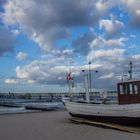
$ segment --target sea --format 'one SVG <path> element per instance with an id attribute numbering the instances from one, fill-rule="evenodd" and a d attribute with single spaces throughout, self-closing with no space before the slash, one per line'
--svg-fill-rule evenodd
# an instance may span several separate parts
<path id="1" fill-rule="evenodd" d="M 0 101 L 0 114 L 6 114 L 21 113 L 35 112 L 42 111 L 38 109 L 37 110 L 33 109 L 34 110 L 30 109 L 26 109 L 26 106 L 34 106 L 38 108 L 40 107 L 41 109 L 41 107 L 46 108 L 44 107 L 48 108 L 47 107 L 51 108 L 55 108 L 57 107 L 59 109 L 63 109 L 64 107 L 63 103 L 59 101 L 54 101 L 50 102 L 47 100 L 39 100 L 35 99 L 37 100 L 21 99 L 13 99 L 1 98 Z"/>
<path id="2" fill-rule="evenodd" d="M 0 114 L 9 114 L 18 113 L 22 113 L 37 112 L 42 110 L 38 109 L 32 109 L 34 110 L 30 109 L 26 109 L 27 106 L 33 106 L 37 108 L 48 108 L 63 109 L 65 108 L 61 100 L 57 100 L 51 101 L 47 99 L 25 99 L 13 98 L 15 99 L 9 98 L 0 98 Z M 117 97 L 115 96 L 108 96 L 108 100 L 110 100 L 114 102 L 117 101 Z M 99 96 L 94 96 L 94 100 L 92 96 L 90 99 L 92 100 L 99 101 L 101 100 L 101 97 Z M 78 97 L 78 99 L 77 98 L 74 100 L 79 100 L 82 97 Z"/>

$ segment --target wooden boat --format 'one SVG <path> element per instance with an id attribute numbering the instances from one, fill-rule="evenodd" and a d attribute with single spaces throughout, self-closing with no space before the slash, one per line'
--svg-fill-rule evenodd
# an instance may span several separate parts
<path id="1" fill-rule="evenodd" d="M 129 81 L 121 82 L 117 84 L 118 96 L 118 103 L 114 104 L 105 102 L 105 101 L 101 103 L 94 103 L 89 101 L 89 97 L 87 97 L 87 102 L 80 102 L 76 101 L 64 100 L 63 101 L 66 107 L 66 108 L 72 116 L 77 117 L 87 118 L 87 119 L 104 122 L 110 122 L 122 124 L 133 124 L 140 125 L 140 81 L 133 80 Z"/>

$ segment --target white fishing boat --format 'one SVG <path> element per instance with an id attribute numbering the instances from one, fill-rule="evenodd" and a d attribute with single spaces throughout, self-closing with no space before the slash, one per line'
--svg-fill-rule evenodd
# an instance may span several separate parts
<path id="1" fill-rule="evenodd" d="M 73 101 L 69 100 L 63 100 L 64 104 L 65 104 L 66 108 L 72 116 L 76 117 L 80 117 L 88 119 L 92 119 L 97 121 L 118 123 L 121 124 L 139 124 L 140 126 L 140 81 L 138 80 L 131 80 L 127 81 L 121 82 L 117 84 L 118 98 L 118 103 L 111 103 L 104 101 L 100 103 L 90 102 L 89 94 L 87 90 L 86 93 L 86 102 Z"/>

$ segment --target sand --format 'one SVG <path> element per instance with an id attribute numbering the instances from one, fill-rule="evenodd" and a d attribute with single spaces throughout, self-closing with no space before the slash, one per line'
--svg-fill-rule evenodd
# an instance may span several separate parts
<path id="1" fill-rule="evenodd" d="M 88 125 L 71 123 L 68 119 L 70 117 L 67 111 L 62 110 L 60 111 L 42 112 L 34 113 L 18 114 L 0 115 L 0 140 L 140 140 L 140 135 L 136 134 L 129 133 L 116 130 L 102 128 Z"/>

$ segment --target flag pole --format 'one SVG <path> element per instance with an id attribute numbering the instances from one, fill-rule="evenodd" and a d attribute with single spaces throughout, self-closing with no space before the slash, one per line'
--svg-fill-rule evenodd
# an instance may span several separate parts
<path id="1" fill-rule="evenodd" d="M 66 73 L 66 78 L 69 91 L 69 95 L 70 93 L 70 83 L 68 79 L 68 73 Z"/>

